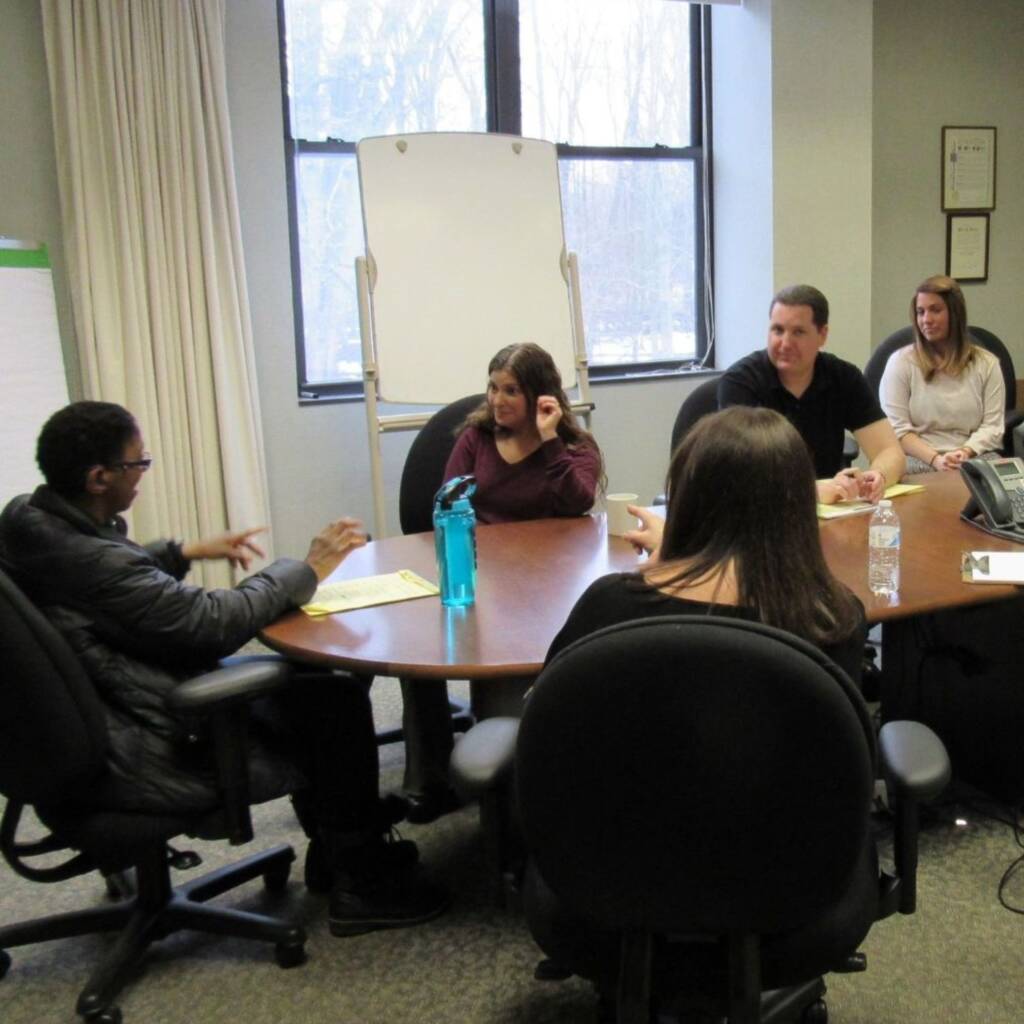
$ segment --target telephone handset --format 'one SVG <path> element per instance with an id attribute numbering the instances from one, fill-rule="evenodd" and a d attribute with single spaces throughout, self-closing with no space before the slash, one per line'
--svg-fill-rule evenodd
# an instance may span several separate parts
<path id="1" fill-rule="evenodd" d="M 991 460 L 971 459 L 961 464 L 961 475 L 971 495 L 961 514 L 962 519 L 992 534 L 1024 544 L 1024 460 L 1016 457 Z"/>

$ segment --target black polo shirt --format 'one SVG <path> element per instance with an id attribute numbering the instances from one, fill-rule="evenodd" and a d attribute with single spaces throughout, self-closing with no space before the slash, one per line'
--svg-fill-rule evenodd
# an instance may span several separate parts
<path id="1" fill-rule="evenodd" d="M 812 381 L 799 400 L 783 386 L 764 349 L 735 362 L 720 379 L 718 389 L 719 408 L 738 405 L 770 408 L 784 415 L 801 435 L 812 453 L 817 479 L 831 478 L 841 469 L 845 430 L 855 431 L 885 418 L 883 411 L 860 370 L 854 365 L 824 351 L 817 353 Z"/>

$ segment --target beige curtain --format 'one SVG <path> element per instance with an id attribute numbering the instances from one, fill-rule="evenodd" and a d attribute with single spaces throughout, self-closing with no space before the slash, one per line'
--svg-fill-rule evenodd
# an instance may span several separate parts
<path id="1" fill-rule="evenodd" d="M 162 537 L 195 538 L 269 522 L 266 480 L 251 330 L 234 181 L 225 79 L 223 0 L 42 0 L 60 193 L 75 322 L 87 397 L 121 403 L 136 415 L 155 464 L 145 479 L 133 512 L 133 534 L 142 541 Z M 230 570 L 221 562 L 195 564 L 194 579 L 208 586 L 231 585 Z"/>

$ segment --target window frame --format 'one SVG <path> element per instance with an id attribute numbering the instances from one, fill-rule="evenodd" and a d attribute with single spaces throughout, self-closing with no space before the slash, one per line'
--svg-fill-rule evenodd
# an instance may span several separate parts
<path id="1" fill-rule="evenodd" d="M 694 192 L 695 353 L 694 358 L 588 366 L 590 382 L 651 379 L 707 369 L 712 349 L 706 315 L 712 256 L 710 233 L 712 209 L 710 179 L 710 90 L 710 13 L 706 5 L 690 2 L 690 102 L 691 146 L 673 147 L 658 143 L 648 147 L 582 146 L 556 142 L 557 159 L 573 160 L 668 160 L 693 164 Z M 288 83 L 288 46 L 284 0 L 277 0 L 278 34 L 293 313 L 298 397 L 301 404 L 316 404 L 326 400 L 363 400 L 365 381 L 310 382 L 307 373 L 299 230 L 296 162 L 302 154 L 340 154 L 355 159 L 356 141 L 328 137 L 324 142 L 293 138 Z M 480 0 L 483 19 L 487 131 L 522 135 L 519 30 L 519 0 Z"/>

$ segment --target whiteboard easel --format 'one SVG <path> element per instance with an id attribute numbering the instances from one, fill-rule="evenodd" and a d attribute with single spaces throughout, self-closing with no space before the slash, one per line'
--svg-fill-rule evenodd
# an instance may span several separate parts
<path id="1" fill-rule="evenodd" d="M 0 466 L 0 508 L 16 495 L 33 490 L 43 480 L 35 461 L 36 442 L 41 428 L 48 417 L 68 403 L 68 392 L 48 253 L 45 245 L 0 237 L 0 359 L 4 368 L 0 378 L 0 407 L 5 411 L 0 420 L 0 451 L 4 452 Z"/>
<path id="2" fill-rule="evenodd" d="M 591 410 L 576 256 L 565 251 L 556 149 L 552 143 L 492 133 L 416 133 L 364 139 L 357 146 L 366 254 L 355 261 L 376 536 L 386 535 L 380 434 L 420 428 L 432 414 L 379 415 L 378 402 L 442 405 L 482 389 L 488 360 L 505 345 L 533 340 L 552 354 L 567 391 L 578 387 L 577 409 Z"/>

